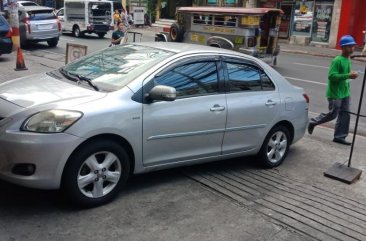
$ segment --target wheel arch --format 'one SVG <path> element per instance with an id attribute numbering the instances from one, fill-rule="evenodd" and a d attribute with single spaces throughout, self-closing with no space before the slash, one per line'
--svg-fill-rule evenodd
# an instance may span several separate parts
<path id="1" fill-rule="evenodd" d="M 76 147 L 68 158 L 63 168 L 62 173 L 62 180 L 64 177 L 65 169 L 69 162 L 75 154 L 76 153 L 82 148 L 90 143 L 98 141 L 109 140 L 116 142 L 118 144 L 125 149 L 130 159 L 130 176 L 133 172 L 134 174 L 135 162 L 135 157 L 133 149 L 130 143 L 124 138 L 118 135 L 114 134 L 102 134 L 94 136 L 93 136 L 89 138 L 80 144 Z"/>
<path id="2" fill-rule="evenodd" d="M 278 126 L 283 126 L 287 128 L 289 132 L 290 136 L 290 146 L 292 142 L 294 137 L 294 127 L 292 123 L 286 120 L 283 120 L 279 122 L 273 127 L 272 128 L 272 129 Z"/>

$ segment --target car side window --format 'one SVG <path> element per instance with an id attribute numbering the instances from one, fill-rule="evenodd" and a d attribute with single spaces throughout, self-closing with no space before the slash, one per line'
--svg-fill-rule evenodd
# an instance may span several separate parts
<path id="1" fill-rule="evenodd" d="M 274 86 L 272 82 L 269 78 L 263 71 L 256 67 L 251 65 L 238 63 L 231 63 L 227 62 L 226 65 L 228 74 L 228 78 L 229 88 L 230 92 L 243 91 L 251 91 L 270 90 L 274 90 Z"/>
<path id="2" fill-rule="evenodd" d="M 204 95 L 218 92 L 218 75 L 216 66 L 216 62 L 196 62 L 179 66 L 172 69 L 166 72 L 159 76 L 155 77 L 155 85 L 164 85 L 176 88 L 178 98 L 191 97 L 191 96 Z"/>

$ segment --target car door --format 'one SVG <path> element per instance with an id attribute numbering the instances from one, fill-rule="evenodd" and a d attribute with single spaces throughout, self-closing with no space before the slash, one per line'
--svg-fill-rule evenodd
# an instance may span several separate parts
<path id="1" fill-rule="evenodd" d="M 223 154 L 245 152 L 253 150 L 260 147 L 265 137 L 275 122 L 279 112 L 280 104 L 280 96 L 278 90 L 275 85 L 266 74 L 261 67 L 254 63 L 232 58 L 226 58 L 224 64 L 225 76 L 227 80 L 227 102 L 228 110 L 226 128 L 223 144 Z"/>
<path id="2" fill-rule="evenodd" d="M 227 113 L 225 94 L 219 87 L 218 62 L 201 58 L 196 60 L 183 61 L 170 67 L 159 74 L 145 84 L 144 88 L 148 90 L 157 85 L 164 85 L 174 87 L 177 92 L 177 97 L 174 101 L 168 102 L 163 101 L 155 102 L 143 105 L 143 162 L 145 166 L 160 165 L 191 160 L 220 155 Z"/>

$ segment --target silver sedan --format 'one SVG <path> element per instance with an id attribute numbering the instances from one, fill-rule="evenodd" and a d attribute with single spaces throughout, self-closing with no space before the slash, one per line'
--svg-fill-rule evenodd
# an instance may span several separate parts
<path id="1" fill-rule="evenodd" d="M 19 185 L 43 189 L 62 189 L 74 203 L 87 207 L 101 205 L 115 197 L 130 175 L 168 168 L 248 155 L 257 155 L 260 162 L 266 167 L 275 167 L 283 162 L 291 145 L 303 137 L 308 120 L 308 98 L 303 89 L 293 86 L 271 67 L 258 59 L 232 51 L 189 44 L 155 42 L 119 45 L 91 54 L 54 71 L 13 80 L 0 84 L 0 178 Z"/>

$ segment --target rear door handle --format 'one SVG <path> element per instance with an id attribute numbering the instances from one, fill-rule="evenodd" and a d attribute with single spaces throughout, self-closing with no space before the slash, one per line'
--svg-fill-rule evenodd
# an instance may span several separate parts
<path id="1" fill-rule="evenodd" d="M 217 104 L 214 105 L 214 106 L 210 108 L 210 111 L 214 112 L 215 111 L 224 111 L 225 109 L 225 107 L 223 106 L 221 106 Z"/>

